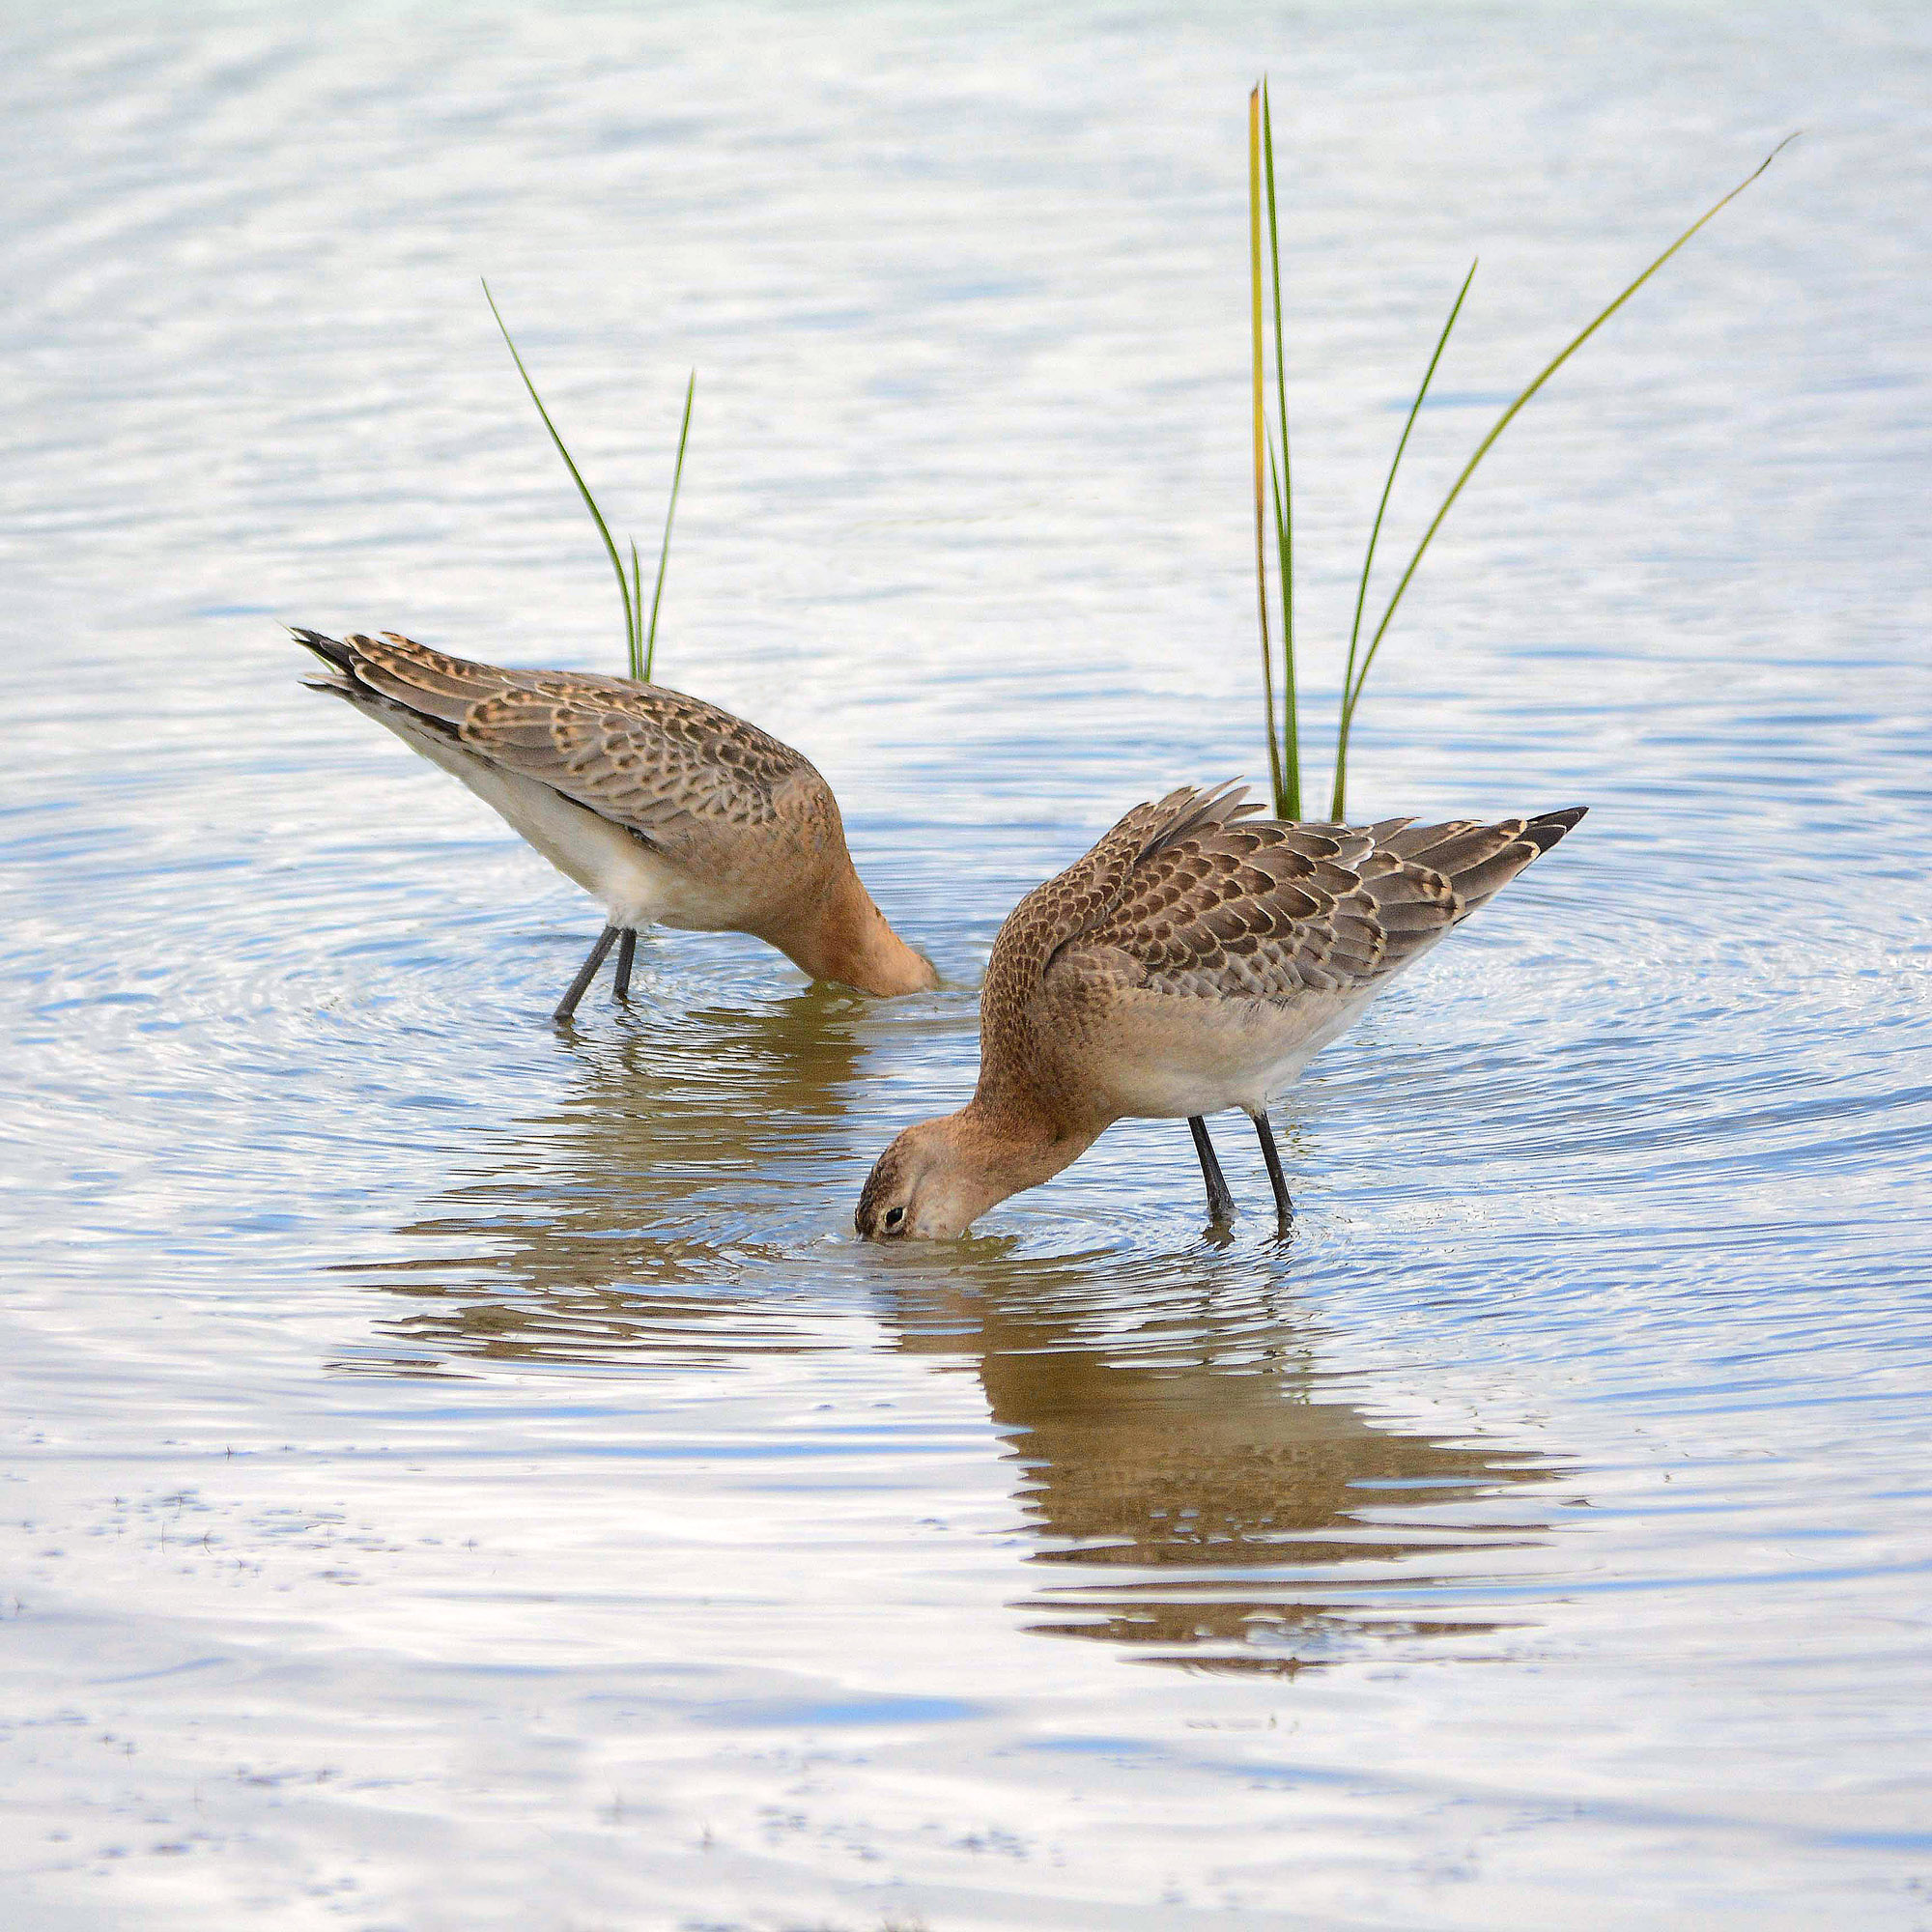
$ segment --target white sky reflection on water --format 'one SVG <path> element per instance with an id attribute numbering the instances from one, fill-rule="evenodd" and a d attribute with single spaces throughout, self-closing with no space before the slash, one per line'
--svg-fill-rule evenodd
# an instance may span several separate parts
<path id="1" fill-rule="evenodd" d="M 0 1488 L 0 1873 L 15 1926 L 1146 1927 L 1932 1926 L 1926 1469 L 1929 621 L 1927 29 L 1918 11 L 1664 7 L 1150 12 L 329 10 L 104 8 L 5 27 L 10 461 L 0 472 L 14 726 L 1 784 L 5 1446 Z M 970 1085 L 973 987 L 1003 912 L 1139 796 L 1259 767 L 1247 556 L 1242 95 L 1267 66 L 1282 136 L 1305 598 L 1319 714 L 1399 412 L 1470 254 L 1483 266 L 1384 539 L 1395 561 L 1498 404 L 1657 247 L 1795 127 L 1805 137 L 1567 368 L 1494 454 L 1429 558 L 1360 718 L 1351 799 L 1363 813 L 1594 806 L 1586 824 L 1389 1000 L 1280 1110 L 1301 1216 L 1292 1245 L 1204 1242 L 1186 1135 L 1129 1126 L 956 1252 L 877 1255 L 849 1236 L 858 1181 L 889 1132 Z M 949 977 L 935 995 L 883 1006 L 814 988 L 752 943 L 669 936 L 643 949 L 634 1013 L 594 1001 L 569 1042 L 540 1025 L 597 918 L 458 789 L 305 692 L 277 622 L 401 630 L 484 658 L 619 666 L 610 578 L 482 305 L 486 273 L 573 447 L 623 527 L 655 538 L 686 370 L 700 374 L 659 666 L 803 747 L 840 790 L 864 876 Z M 1238 1197 L 1265 1198 L 1250 1147 L 1222 1135 Z"/>

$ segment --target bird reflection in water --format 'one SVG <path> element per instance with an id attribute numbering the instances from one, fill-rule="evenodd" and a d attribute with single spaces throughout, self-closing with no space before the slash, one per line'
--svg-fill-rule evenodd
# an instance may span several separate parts
<path id="1" fill-rule="evenodd" d="M 773 1277 L 792 1281 L 800 1235 L 818 1219 L 801 1211 L 854 1162 L 847 1104 L 861 1063 L 865 1002 L 839 990 L 816 985 L 789 997 L 688 1012 L 674 1026 L 649 1019 L 573 1043 L 577 1079 L 566 1102 L 502 1129 L 474 1172 L 449 1186 L 438 1212 L 399 1227 L 400 1257 L 351 1270 L 420 1304 L 410 1316 L 382 1324 L 390 1346 L 341 1366 L 392 1373 L 448 1374 L 464 1360 L 711 1368 L 746 1354 L 829 1346 L 794 1296 L 773 1296 Z"/>
<path id="2" fill-rule="evenodd" d="M 1121 1645 L 1134 1660 L 1210 1671 L 1289 1675 L 1377 1640 L 1473 1636 L 1506 1627 L 1483 1607 L 1554 1526 L 1525 1504 L 1569 1471 L 1562 1459 L 1501 1442 L 1435 1435 L 1375 1414 L 1357 1378 L 1321 1368 L 1320 1333 L 1296 1298 L 1294 1245 L 1137 1255 L 1113 1244 L 1090 1256 L 1039 1260 L 991 1237 L 935 1257 L 895 1254 L 882 1278 L 873 1252 L 826 1242 L 828 1199 L 839 1208 L 869 1122 L 851 1110 L 867 1047 L 862 1003 L 815 988 L 778 1002 L 704 1012 L 581 1042 L 577 1090 L 549 1115 L 510 1125 L 486 1167 L 450 1188 L 444 1210 L 397 1231 L 411 1253 L 359 1273 L 415 1301 L 411 1315 L 384 1324 L 387 1346 L 345 1369 L 460 1375 L 464 1364 L 588 1365 L 651 1377 L 853 1346 L 851 1296 L 825 1293 L 828 1273 L 863 1290 L 902 1351 L 978 1378 L 1018 1473 L 1017 1499 L 1037 1542 L 1027 1560 L 1060 1576 L 1016 1605 L 1034 1633 Z"/>
<path id="3" fill-rule="evenodd" d="M 1520 1505 L 1568 1468 L 1558 1458 L 1499 1444 L 1447 1439 L 1382 1421 L 1345 1396 L 1360 1382 L 1319 1368 L 1313 1325 L 1287 1305 L 1280 1261 L 1099 1263 L 1084 1275 L 948 1287 L 905 1318 L 906 1346 L 935 1352 L 971 1351 L 996 1424 L 1009 1435 L 1027 1521 L 1042 1540 L 1030 1561 L 1082 1574 L 1080 1580 L 1045 1585 L 1018 1606 L 1037 1634 L 1122 1644 L 1139 1661 L 1212 1671 L 1288 1674 L 1359 1648 L 1364 1637 L 1471 1636 L 1506 1626 L 1454 1606 L 1481 1597 L 1502 1552 L 1542 1544 L 1552 1530 Z M 1418 1615 L 1416 1598 L 1443 1601 Z"/>

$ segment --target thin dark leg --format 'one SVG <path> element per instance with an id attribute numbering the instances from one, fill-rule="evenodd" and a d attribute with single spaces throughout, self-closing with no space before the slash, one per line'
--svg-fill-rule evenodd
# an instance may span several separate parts
<path id="1" fill-rule="evenodd" d="M 607 925 L 593 946 L 587 957 L 553 1015 L 553 1024 L 563 1025 L 570 1021 L 581 999 L 593 980 L 611 946 L 618 936 L 618 928 Z"/>
<path id="2" fill-rule="evenodd" d="M 1234 1219 L 1234 1200 L 1220 1166 L 1204 1120 L 1198 1116 L 1189 1118 L 1188 1122 L 1202 1168 L 1207 1190 L 1210 1225 L 1221 1226 L 1231 1225 Z"/>
<path id="3" fill-rule="evenodd" d="M 613 997 L 617 1003 L 627 1003 L 629 998 L 630 980 L 637 945 L 637 933 L 635 928 L 626 928 L 621 932 L 615 969 Z"/>
<path id="4" fill-rule="evenodd" d="M 1293 1207 L 1270 1122 L 1264 1111 L 1252 1116 L 1259 1136 L 1265 1164 L 1275 1199 L 1279 1223 L 1285 1226 L 1292 1220 Z"/>

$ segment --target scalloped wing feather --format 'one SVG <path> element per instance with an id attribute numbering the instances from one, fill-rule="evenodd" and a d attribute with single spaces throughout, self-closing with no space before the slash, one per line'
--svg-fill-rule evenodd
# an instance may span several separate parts
<path id="1" fill-rule="evenodd" d="M 1090 981 L 1092 991 L 1130 984 L 1185 997 L 1285 1001 L 1306 992 L 1347 993 L 1366 989 L 1414 958 L 1571 829 L 1581 810 L 1486 823 L 1469 819 L 1421 827 L 1402 817 L 1360 828 L 1255 819 L 1238 787 L 1183 791 L 1129 811 L 1082 860 L 1025 897 L 1002 929 L 988 971 L 984 1010 L 989 1024 L 1026 1009 L 1046 980 Z"/>
<path id="2" fill-rule="evenodd" d="M 674 838 L 679 829 L 768 824 L 779 816 L 779 794 L 795 781 L 818 777 L 801 753 L 717 706 L 663 687 L 589 673 L 504 669 L 458 658 L 388 633 L 379 639 L 355 634 L 343 639 L 355 681 L 449 731 L 465 748 L 519 775 L 546 784 L 601 815 L 650 839 Z"/>
<path id="3" fill-rule="evenodd" d="M 1259 810 L 1241 803 L 1246 787 L 1224 786 L 1213 791 L 1184 786 L 1154 802 L 1145 802 L 1129 810 L 1084 856 L 1026 895 L 1005 921 L 995 942 L 981 992 L 982 1018 L 991 1025 L 1025 1009 L 1054 955 L 1105 919 L 1142 865 L 1168 847 L 1189 828 L 1205 829 Z"/>

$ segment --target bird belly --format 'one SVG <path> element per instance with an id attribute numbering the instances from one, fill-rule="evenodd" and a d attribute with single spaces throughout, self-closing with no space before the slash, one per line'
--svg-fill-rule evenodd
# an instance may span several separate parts
<path id="1" fill-rule="evenodd" d="M 547 784 L 503 770 L 440 734 L 417 725 L 404 709 L 385 705 L 360 705 L 419 753 L 459 780 L 488 805 L 557 869 L 604 903 L 611 924 L 630 928 L 657 923 L 696 930 L 730 929 L 729 906 L 681 867 L 623 828 L 566 798 Z"/>
<path id="2" fill-rule="evenodd" d="M 1237 1107 L 1257 1113 L 1293 1083 L 1316 1053 L 1350 1026 L 1373 996 L 1373 989 L 1339 993 L 1304 992 L 1288 1006 L 1260 999 L 1217 999 L 1144 991 L 1122 1001 L 1101 1036 L 1082 1042 L 1082 1084 L 1090 1082 L 1117 1118 L 1183 1118 L 1208 1115 Z"/>

